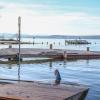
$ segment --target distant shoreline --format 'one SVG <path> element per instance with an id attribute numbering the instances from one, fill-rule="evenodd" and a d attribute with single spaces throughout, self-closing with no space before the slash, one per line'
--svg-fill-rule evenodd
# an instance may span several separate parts
<path id="1" fill-rule="evenodd" d="M 77 35 L 37 35 L 39 34 L 36 35 L 32 34 L 34 35 L 30 35 L 24 34 L 22 32 L 21 37 L 22 38 L 30 38 L 34 39 L 38 38 L 45 39 L 100 39 L 100 35 L 83 35 L 85 36 Z M 17 38 L 17 35 L 15 34 L 10 34 L 4 33 L 6 34 L 0 34 L 0 39 L 12 39 Z"/>

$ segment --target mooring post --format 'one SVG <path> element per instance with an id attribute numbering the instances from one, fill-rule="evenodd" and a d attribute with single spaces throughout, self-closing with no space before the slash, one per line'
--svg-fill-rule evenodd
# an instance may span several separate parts
<path id="1" fill-rule="evenodd" d="M 33 46 L 35 43 L 35 37 L 33 37 Z"/>
<path id="2" fill-rule="evenodd" d="M 12 46 L 13 45 L 9 44 L 9 48 L 12 48 Z"/>
<path id="3" fill-rule="evenodd" d="M 90 51 L 90 49 L 91 48 L 87 47 L 87 51 Z"/>
<path id="4" fill-rule="evenodd" d="M 60 46 L 60 41 L 59 44 Z"/>
<path id="5" fill-rule="evenodd" d="M 66 60 L 67 58 L 67 53 L 68 52 L 64 51 L 63 56 Z"/>
<path id="6" fill-rule="evenodd" d="M 53 45 L 51 43 L 50 45 L 50 49 L 53 49 Z"/>
<path id="7" fill-rule="evenodd" d="M 11 61 L 11 58 L 8 58 L 8 61 Z"/>

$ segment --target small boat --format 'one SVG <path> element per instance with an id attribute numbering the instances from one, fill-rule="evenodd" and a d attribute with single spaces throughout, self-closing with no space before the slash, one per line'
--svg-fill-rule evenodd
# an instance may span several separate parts
<path id="1" fill-rule="evenodd" d="M 65 43 L 70 44 L 91 44 L 91 42 L 89 42 L 86 40 L 65 40 Z"/>

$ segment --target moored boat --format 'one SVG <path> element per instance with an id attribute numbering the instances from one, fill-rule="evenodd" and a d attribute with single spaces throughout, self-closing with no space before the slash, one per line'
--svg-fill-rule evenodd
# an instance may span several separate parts
<path id="1" fill-rule="evenodd" d="M 86 40 L 65 40 L 65 43 L 70 44 L 91 44 L 91 42 L 89 42 Z"/>

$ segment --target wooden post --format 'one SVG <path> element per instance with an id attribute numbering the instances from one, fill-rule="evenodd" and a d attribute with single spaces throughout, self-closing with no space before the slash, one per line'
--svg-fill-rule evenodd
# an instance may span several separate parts
<path id="1" fill-rule="evenodd" d="M 53 49 L 53 45 L 51 43 L 50 45 L 50 49 Z"/>
<path id="2" fill-rule="evenodd" d="M 59 44 L 60 46 L 60 41 Z"/>
<path id="3" fill-rule="evenodd" d="M 11 58 L 8 58 L 8 61 L 11 61 Z"/>
<path id="4" fill-rule="evenodd" d="M 33 37 L 33 46 L 35 43 L 35 37 Z"/>
<path id="5" fill-rule="evenodd" d="M 91 48 L 87 47 L 87 51 L 90 51 L 90 49 Z"/>
<path id="6" fill-rule="evenodd" d="M 9 44 L 9 48 L 12 48 L 12 46 L 13 45 Z"/>
<path id="7" fill-rule="evenodd" d="M 67 59 L 67 55 L 66 51 L 64 51 L 63 56 L 66 60 Z"/>

